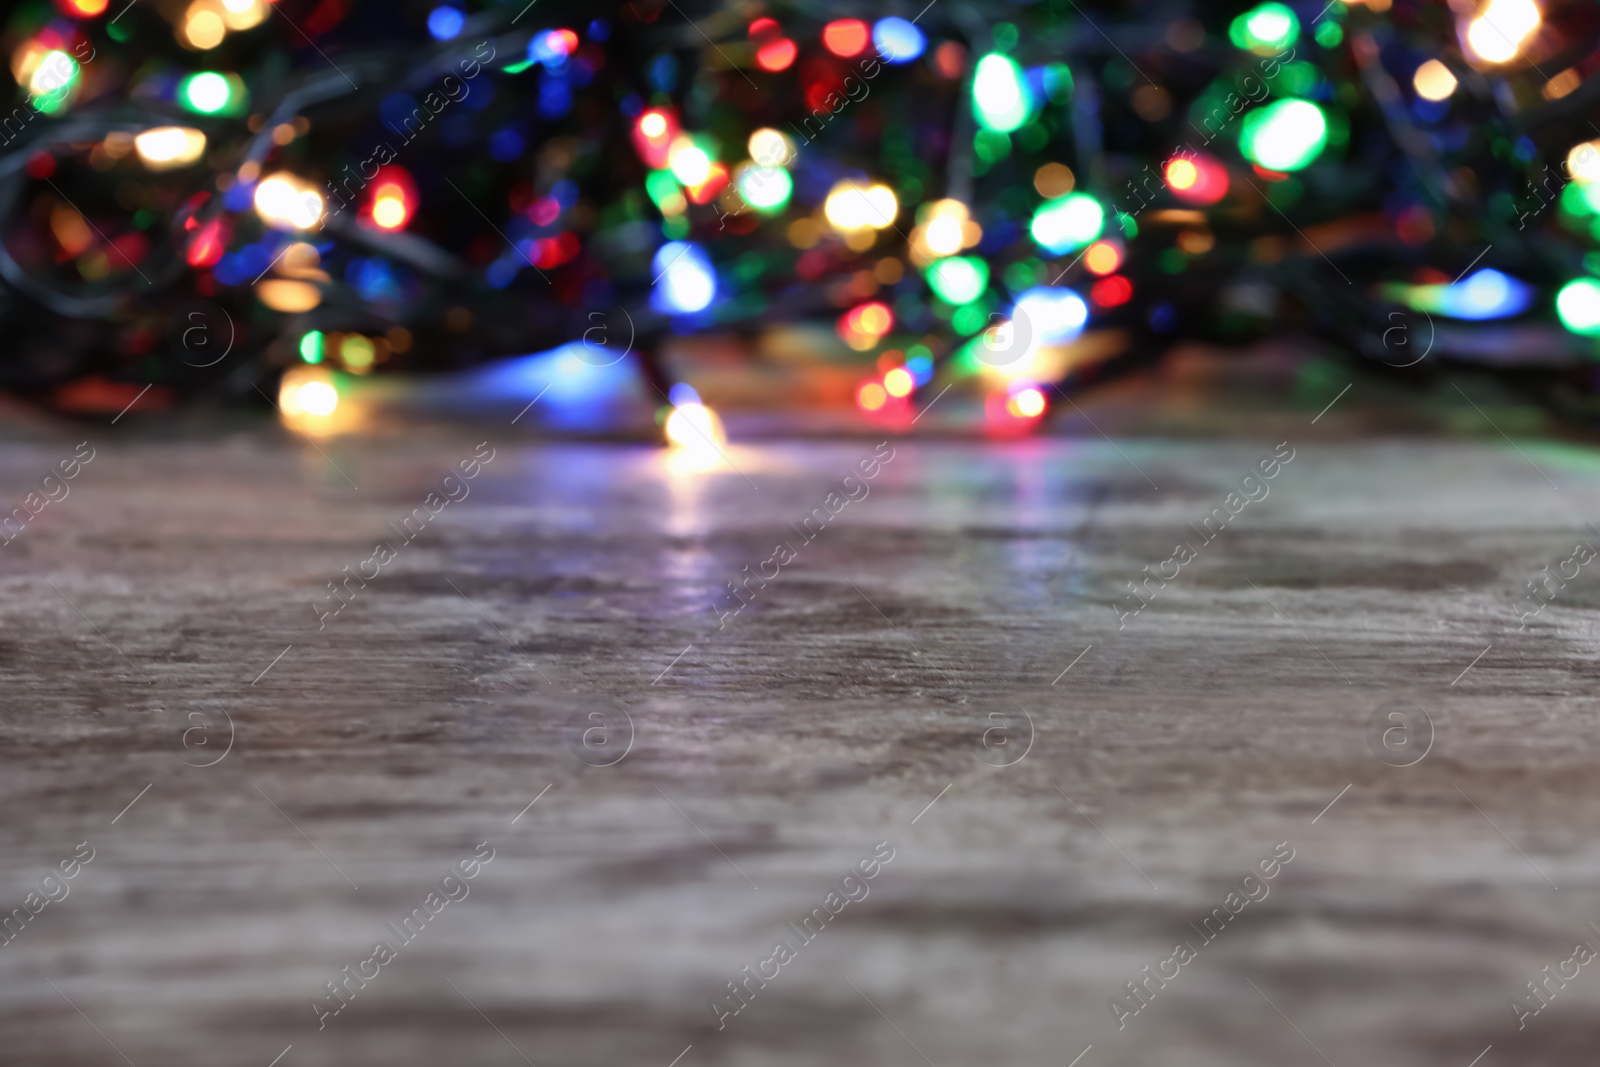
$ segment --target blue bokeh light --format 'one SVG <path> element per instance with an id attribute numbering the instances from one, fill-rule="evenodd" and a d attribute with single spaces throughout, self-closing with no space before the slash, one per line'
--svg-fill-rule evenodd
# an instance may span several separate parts
<path id="1" fill-rule="evenodd" d="M 715 271 L 704 251 L 692 243 L 673 241 L 665 244 L 656 252 L 652 269 L 657 278 L 651 299 L 653 307 L 671 314 L 691 314 L 706 309 L 716 297 L 717 285 Z"/>
<path id="2" fill-rule="evenodd" d="M 878 20 L 872 31 L 873 42 L 881 58 L 889 63 L 898 65 L 912 62 L 923 54 L 926 46 L 926 39 L 921 30 L 911 22 L 902 18 L 892 16 Z"/>
<path id="3" fill-rule="evenodd" d="M 464 29 L 465 17 L 462 11 L 454 7 L 440 5 L 429 13 L 427 24 L 430 35 L 436 40 L 441 41 L 455 39 Z"/>

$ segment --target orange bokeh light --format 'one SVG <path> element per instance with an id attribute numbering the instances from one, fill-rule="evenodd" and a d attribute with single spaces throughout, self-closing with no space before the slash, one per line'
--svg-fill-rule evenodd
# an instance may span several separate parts
<path id="1" fill-rule="evenodd" d="M 841 19 L 829 23 L 822 29 L 822 42 L 829 51 L 838 56 L 847 58 L 856 56 L 866 49 L 869 38 L 869 30 L 866 23 L 858 19 Z"/>
<path id="2" fill-rule="evenodd" d="M 1115 244 L 1108 241 L 1098 241 L 1090 246 L 1084 257 L 1085 266 L 1091 273 L 1104 276 L 1114 273 L 1122 264 L 1122 254 Z"/>
<path id="3" fill-rule="evenodd" d="M 797 55 L 797 45 L 787 38 L 781 38 L 759 48 L 756 55 L 756 65 L 769 72 L 780 72 L 792 65 Z"/>
<path id="4" fill-rule="evenodd" d="M 860 385 L 857 395 L 857 403 L 865 411 L 876 411 L 882 408 L 887 401 L 888 395 L 883 386 L 873 380 Z"/>

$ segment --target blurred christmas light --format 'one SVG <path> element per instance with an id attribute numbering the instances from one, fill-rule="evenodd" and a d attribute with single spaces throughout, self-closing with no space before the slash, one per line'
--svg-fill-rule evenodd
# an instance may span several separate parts
<path id="1" fill-rule="evenodd" d="M 1014 305 L 1014 319 L 1026 320 L 1027 330 L 1037 342 L 1048 344 L 1062 344 L 1076 339 L 1081 333 L 1088 319 L 1088 308 L 1083 299 L 1075 292 L 1067 288 L 1035 287 L 1024 291 Z"/>
<path id="2" fill-rule="evenodd" d="M 285 423 L 294 429 L 308 431 L 320 428 L 319 421 L 333 414 L 339 406 L 340 398 L 331 375 L 325 369 L 303 366 L 290 369 L 281 380 L 278 395 L 278 407 Z"/>
<path id="3" fill-rule="evenodd" d="M 925 279 L 936 295 L 950 305 L 965 305 L 978 298 L 987 287 L 989 274 L 987 262 L 975 257 L 951 257 L 936 261 L 928 266 L 924 273 Z"/>
<path id="4" fill-rule="evenodd" d="M 554 29 L 538 33 L 530 40 L 528 54 L 530 59 L 541 63 L 548 69 L 554 70 L 559 69 L 564 65 L 566 59 L 575 52 L 580 42 L 576 33 L 569 29 Z"/>
<path id="5" fill-rule="evenodd" d="M 370 339 L 358 334 L 344 336 L 339 347 L 339 359 L 344 366 L 353 372 L 359 374 L 370 373 L 376 358 L 376 347 Z"/>
<path id="6" fill-rule="evenodd" d="M 667 166 L 669 154 L 678 136 L 678 124 L 674 113 L 666 109 L 657 108 L 642 112 L 635 123 L 632 136 L 634 147 L 641 160 L 650 168 L 658 170 Z"/>
<path id="7" fill-rule="evenodd" d="M 234 31 L 243 31 L 254 27 L 264 21 L 269 10 L 265 0 L 221 0 L 221 16 L 227 30 Z"/>
<path id="8" fill-rule="evenodd" d="M 209 50 L 221 44 L 227 33 L 227 28 L 222 14 L 221 5 L 214 0 L 196 0 L 185 11 L 177 31 L 177 36 L 180 43 L 189 48 L 202 51 Z"/>
<path id="9" fill-rule="evenodd" d="M 1464 37 L 1467 49 L 1482 60 L 1494 64 L 1505 63 L 1518 56 L 1522 45 L 1540 27 L 1542 17 L 1535 0 L 1489 0 L 1487 7 L 1476 17 L 1468 21 Z"/>
<path id="10" fill-rule="evenodd" d="M 687 201 L 671 171 L 665 170 L 655 170 L 647 175 L 645 183 L 646 191 L 663 215 L 670 216 L 681 215 L 687 208 Z"/>
<path id="11" fill-rule="evenodd" d="M 1493 320 L 1517 315 L 1528 309 L 1534 301 L 1534 290 L 1524 282 L 1493 269 L 1483 268 L 1464 279 L 1447 285 L 1443 284 L 1401 287 L 1400 297 L 1413 309 L 1469 321 Z"/>
<path id="12" fill-rule="evenodd" d="M 324 203 L 320 194 L 300 179 L 285 172 L 280 172 L 262 181 L 256 188 L 253 199 L 255 209 L 263 221 L 276 228 L 308 230 L 317 226 L 323 215 Z"/>
<path id="13" fill-rule="evenodd" d="M 1313 162 L 1326 146 L 1328 133 L 1326 117 L 1318 106 L 1306 100 L 1284 99 L 1247 114 L 1241 123 L 1240 148 L 1246 158 L 1266 169 L 1279 172 L 1292 172 L 1303 168 Z"/>
<path id="14" fill-rule="evenodd" d="M 726 445 L 726 434 L 721 420 L 712 409 L 700 403 L 691 402 L 674 407 L 664 426 L 664 433 L 670 445 L 708 460 L 720 457 L 722 448 Z"/>
<path id="15" fill-rule="evenodd" d="M 390 231 L 402 230 L 409 222 L 415 213 L 418 201 L 415 185 L 408 173 L 398 166 L 381 167 L 374 177 L 367 215 L 377 227 Z"/>
<path id="16" fill-rule="evenodd" d="M 1040 390 L 1030 386 L 1021 389 L 1009 395 L 1006 406 L 1009 413 L 1020 418 L 1036 418 L 1044 412 L 1046 405 L 1044 396 Z"/>
<path id="17" fill-rule="evenodd" d="M 269 279 L 255 283 L 256 297 L 268 308 L 285 313 L 294 313 L 312 310 L 322 303 L 320 288 L 307 282 L 283 279 Z"/>
<path id="18" fill-rule="evenodd" d="M 674 241 L 662 245 L 657 251 L 653 260 L 652 269 L 657 278 L 652 294 L 652 305 L 659 310 L 673 314 L 688 314 L 701 311 L 710 305 L 716 295 L 717 285 L 715 272 L 705 252 L 694 243 Z"/>
<path id="19" fill-rule="evenodd" d="M 866 351 L 877 345 L 893 326 L 894 318 L 889 308 L 881 302 L 871 302 L 854 308 L 840 317 L 836 326 L 837 333 L 850 347 L 858 351 Z"/>
<path id="20" fill-rule="evenodd" d="M 739 171 L 737 182 L 740 197 L 752 208 L 763 213 L 775 213 L 783 210 L 792 198 L 793 180 L 787 171 L 778 167 L 747 166 Z"/>
<path id="21" fill-rule="evenodd" d="M 967 206 L 959 200 L 947 198 L 920 206 L 917 211 L 918 226 L 912 231 L 910 245 L 911 258 L 916 265 L 924 266 L 936 259 L 957 254 L 964 249 L 978 244 L 982 237 L 982 229 L 971 219 Z"/>
<path id="22" fill-rule="evenodd" d="M 821 35 L 824 46 L 835 55 L 846 58 L 854 57 L 864 51 L 869 39 L 869 31 L 865 22 L 852 18 L 836 20 L 825 25 Z"/>
<path id="23" fill-rule="evenodd" d="M 194 267 L 212 267 L 219 261 L 226 250 L 227 232 L 227 225 L 223 219 L 213 219 L 198 227 L 185 252 L 185 261 Z"/>
<path id="24" fill-rule="evenodd" d="M 926 45 L 926 38 L 918 27 L 906 19 L 891 16 L 878 20 L 874 25 L 872 33 L 873 42 L 881 58 L 886 62 L 896 65 L 910 63 L 922 55 Z"/>
<path id="25" fill-rule="evenodd" d="M 1097 275 L 1107 275 L 1113 273 L 1120 267 L 1123 258 L 1120 249 L 1113 242 L 1102 240 L 1094 243 L 1085 251 L 1083 263 L 1090 272 Z"/>
<path id="26" fill-rule="evenodd" d="M 1214 157 L 1201 153 L 1196 153 L 1191 156 L 1172 159 L 1165 166 L 1164 175 L 1174 197 L 1184 202 L 1201 206 L 1208 206 L 1221 200 L 1228 192 L 1230 184 L 1226 167 Z"/>
<path id="27" fill-rule="evenodd" d="M 701 181 L 688 184 L 686 191 L 690 200 L 697 204 L 707 204 L 728 184 L 729 176 L 726 166 L 719 162 L 713 162 L 708 167 L 705 176 Z"/>
<path id="28" fill-rule="evenodd" d="M 163 170 L 191 164 L 200 158 L 206 147 L 206 137 L 201 131 L 186 127 L 168 126 L 149 129 L 137 134 L 134 140 L 136 150 L 142 162 L 151 170 Z"/>
<path id="29" fill-rule="evenodd" d="M 29 49 L 31 53 L 20 65 L 26 74 L 19 76 L 19 83 L 25 77 L 33 108 L 45 114 L 53 114 L 67 106 L 78 85 L 81 73 L 78 63 L 66 52 L 54 49 L 40 52 Z"/>
<path id="30" fill-rule="evenodd" d="M 325 416 L 330 414 L 337 408 L 338 396 L 332 385 L 325 382 L 310 382 L 300 387 L 296 395 L 297 408 L 308 415 Z"/>
<path id="31" fill-rule="evenodd" d="M 1234 19 L 1230 25 L 1229 38 L 1235 46 L 1262 55 L 1273 55 L 1281 53 L 1293 44 L 1298 35 L 1300 26 L 1298 18 L 1293 10 L 1281 3 L 1269 2 L 1260 5 Z"/>
<path id="32" fill-rule="evenodd" d="M 218 72 L 208 71 L 188 75 L 179 82 L 177 93 L 178 102 L 188 110 L 202 114 L 218 114 L 230 109 L 243 94 L 241 85 L 238 92 L 230 77 Z"/>
<path id="33" fill-rule="evenodd" d="M 1052 162 L 1040 166 L 1034 173 L 1033 184 L 1036 191 L 1042 196 L 1048 199 L 1055 199 L 1070 193 L 1075 189 L 1076 178 L 1071 169 L 1063 164 Z"/>
<path id="34" fill-rule="evenodd" d="M 897 200 L 892 190 L 880 183 L 865 187 L 851 180 L 844 180 L 835 185 L 828 195 L 824 204 L 824 214 L 828 221 L 837 231 L 848 232 L 891 227 L 899 209 Z"/>
<path id="35" fill-rule="evenodd" d="M 429 14 L 427 20 L 427 30 L 434 40 L 442 41 L 454 39 L 462 32 L 465 24 L 465 14 L 458 8 L 446 5 L 434 8 Z"/>
<path id="36" fill-rule="evenodd" d="M 61 0 L 60 5 L 66 13 L 81 18 L 91 18 L 102 14 L 108 6 L 108 0 Z"/>
<path id="37" fill-rule="evenodd" d="M 955 254 L 963 248 L 962 220 L 950 215 L 941 215 L 930 220 L 925 229 L 925 239 L 929 249 L 934 255 L 943 257 Z"/>
<path id="38" fill-rule="evenodd" d="M 318 364 L 323 360 L 324 336 L 321 331 L 312 330 L 302 337 L 298 347 L 299 355 L 306 364 Z"/>
<path id="39" fill-rule="evenodd" d="M 889 370 L 885 375 L 883 381 L 883 389 L 888 395 L 898 398 L 908 397 L 914 390 L 917 383 L 911 372 L 902 367 Z"/>
<path id="40" fill-rule="evenodd" d="M 709 177 L 712 161 L 708 153 L 687 136 L 680 136 L 671 146 L 668 156 L 668 167 L 679 182 L 686 186 L 699 185 Z"/>
<path id="41" fill-rule="evenodd" d="M 1584 278 L 1571 281 L 1559 291 L 1556 300 L 1557 313 L 1563 325 L 1572 332 L 1587 336 L 1600 336 L 1600 283 L 1592 279 Z"/>
<path id="42" fill-rule="evenodd" d="M 1090 290 L 1090 297 L 1097 305 L 1107 308 L 1121 306 L 1133 297 L 1133 285 L 1127 278 L 1119 275 L 1114 275 L 1103 279 L 1093 285 Z"/>
<path id="43" fill-rule="evenodd" d="M 1091 243 L 1102 233 L 1105 223 L 1105 210 L 1094 197 L 1083 193 L 1073 193 L 1041 205 L 1036 211 L 1030 224 L 1030 233 L 1035 241 L 1050 252 L 1058 255 L 1068 253 Z"/>
<path id="44" fill-rule="evenodd" d="M 857 403 L 860 408 L 868 412 L 880 410 L 888 400 L 888 394 L 884 387 L 876 381 L 869 381 L 862 384 L 857 390 Z"/>
<path id="45" fill-rule="evenodd" d="M 793 64 L 798 52 L 796 43 L 782 36 L 780 25 L 772 18 L 758 18 L 749 24 L 749 38 L 756 47 L 755 61 L 758 67 L 769 72 L 780 72 Z"/>
<path id="46" fill-rule="evenodd" d="M 1569 151 L 1567 158 L 1567 168 L 1574 181 L 1586 184 L 1600 182 L 1600 140 L 1581 142 Z"/>
<path id="47" fill-rule="evenodd" d="M 1446 65 L 1436 59 L 1429 59 L 1418 67 L 1413 76 L 1413 86 L 1419 96 L 1427 101 L 1438 102 L 1448 99 L 1458 87 L 1458 81 Z"/>
<path id="48" fill-rule="evenodd" d="M 999 53 L 990 53 L 979 60 L 973 77 L 972 94 L 976 118 L 984 129 L 1000 133 L 1009 133 L 1022 127 L 1031 117 L 1033 105 L 1028 88 L 1020 67 L 1007 56 Z"/>
<path id="49" fill-rule="evenodd" d="M 793 141 L 781 132 L 771 128 L 760 128 L 753 132 L 748 139 L 747 150 L 752 160 L 764 167 L 777 167 L 787 165 L 792 159 L 795 151 Z"/>

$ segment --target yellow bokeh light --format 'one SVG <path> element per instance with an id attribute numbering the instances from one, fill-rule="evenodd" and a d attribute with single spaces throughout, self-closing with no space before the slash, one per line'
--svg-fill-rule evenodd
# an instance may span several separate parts
<path id="1" fill-rule="evenodd" d="M 1009 397 L 1007 404 L 1007 410 L 1015 416 L 1029 418 L 1037 417 L 1045 410 L 1045 401 L 1041 392 L 1034 388 L 1026 388 Z"/>
<path id="2" fill-rule="evenodd" d="M 1540 11 L 1534 0 L 1491 0 L 1481 14 L 1469 22 L 1465 36 L 1468 48 L 1481 59 L 1491 63 L 1505 63 L 1518 56 L 1522 45 L 1540 26 L 1542 19 Z"/>
<path id="3" fill-rule="evenodd" d="M 340 408 L 340 398 L 331 374 L 321 367 L 297 366 L 287 371 L 281 381 L 278 396 L 278 407 L 286 425 L 301 432 L 324 433 L 333 427 L 330 417 Z"/>
<path id="4" fill-rule="evenodd" d="M 712 161 L 709 154 L 686 136 L 679 136 L 669 150 L 668 167 L 675 178 L 684 186 L 691 187 L 700 185 L 710 176 Z"/>
<path id="5" fill-rule="evenodd" d="M 898 202 L 892 190 L 880 183 L 865 187 L 848 180 L 835 185 L 824 203 L 824 214 L 830 224 L 837 230 L 844 233 L 855 231 L 883 229 L 892 226 L 899 209 Z"/>
<path id="6" fill-rule="evenodd" d="M 794 153 L 793 143 L 786 135 L 772 128 L 760 128 L 750 135 L 747 146 L 751 159 L 763 166 L 784 166 L 790 161 Z"/>
<path id="7" fill-rule="evenodd" d="M 201 0 L 190 7 L 185 13 L 180 32 L 180 42 L 191 48 L 202 51 L 214 48 L 221 44 L 226 35 L 227 27 L 222 14 L 210 5 Z"/>
<path id="8" fill-rule="evenodd" d="M 387 196 L 377 199 L 374 203 L 372 212 L 373 220 L 379 227 L 386 229 L 394 229 L 400 227 L 406 220 L 406 207 L 404 201 L 398 197 Z"/>
<path id="9" fill-rule="evenodd" d="M 266 3 L 261 0 L 221 0 L 221 15 L 227 30 L 240 31 L 252 28 L 264 20 L 268 11 Z"/>
<path id="10" fill-rule="evenodd" d="M 664 431 L 668 441 L 673 447 L 687 452 L 714 457 L 720 456 L 721 450 L 726 443 L 726 435 L 721 421 L 714 411 L 702 404 L 686 403 L 675 407 L 665 423 Z"/>
<path id="11" fill-rule="evenodd" d="M 883 388 L 890 396 L 901 397 L 909 396 L 915 387 L 915 380 L 911 373 L 903 367 L 896 367 L 884 375 Z"/>
<path id="12" fill-rule="evenodd" d="M 930 251 L 940 257 L 954 255 L 962 249 L 963 230 L 961 220 L 951 215 L 943 215 L 930 220 L 924 230 L 924 239 Z"/>
<path id="13" fill-rule="evenodd" d="M 257 186 L 254 196 L 254 207 L 263 221 L 277 228 L 309 230 L 317 226 L 323 215 L 324 205 L 322 197 L 306 183 L 291 175 L 281 172 L 264 180 Z"/>
<path id="14" fill-rule="evenodd" d="M 142 162 L 151 170 L 159 170 L 186 165 L 195 162 L 203 153 L 207 143 L 205 135 L 199 130 L 186 127 L 168 126 L 148 129 L 135 136 L 134 147 Z"/>
<path id="15" fill-rule="evenodd" d="M 1569 153 L 1567 159 L 1568 172 L 1573 180 L 1583 184 L 1600 181 L 1600 139 L 1577 144 Z"/>
<path id="16" fill-rule="evenodd" d="M 1189 160 L 1180 158 L 1169 163 L 1166 168 L 1166 177 L 1169 184 L 1175 189 L 1182 190 L 1187 189 L 1195 185 L 1200 176 L 1198 168 Z"/>
<path id="17" fill-rule="evenodd" d="M 265 305 L 275 311 L 290 313 L 309 311 L 320 305 L 322 300 L 321 290 L 315 285 L 304 281 L 281 279 L 267 279 L 256 283 L 255 290 L 258 298 Z"/>
<path id="18" fill-rule="evenodd" d="M 1458 81 L 1448 68 L 1437 59 L 1430 59 L 1417 68 L 1413 78 L 1413 84 L 1418 95 L 1424 99 L 1435 102 L 1446 100 L 1453 94 L 1458 86 Z"/>

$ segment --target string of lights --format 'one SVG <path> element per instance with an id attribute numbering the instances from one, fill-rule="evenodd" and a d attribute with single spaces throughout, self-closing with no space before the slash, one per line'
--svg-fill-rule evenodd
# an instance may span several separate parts
<path id="1" fill-rule="evenodd" d="M 905 426 L 927 398 L 953 385 L 978 401 L 988 432 L 1027 432 L 1063 394 L 1156 360 L 1184 340 L 1235 342 L 1296 330 L 1391 367 L 1422 358 L 1391 343 L 1396 324 L 1424 326 L 1434 360 L 1470 360 L 1591 393 L 1600 314 L 1600 131 L 1588 119 L 1600 90 L 1600 10 L 1577 0 L 1384 0 L 1218 5 L 941 0 L 919 11 L 772 5 L 754 13 L 715 4 L 636 0 L 604 14 L 574 3 L 357 6 L 337 0 L 195 0 L 172 7 L 61 0 L 18 7 L 4 29 L 19 99 L 0 125 L 0 310 L 14 330 L 0 385 L 70 412 L 116 411 L 130 391 L 150 385 L 152 404 L 209 396 L 325 416 L 352 382 L 394 372 L 429 373 L 590 344 L 595 314 L 627 318 L 628 348 L 563 400 L 598 406 L 629 382 L 703 431 L 716 419 L 664 354 L 671 337 L 732 333 L 760 360 L 764 333 L 798 324 L 827 324 L 808 355 L 821 375 L 854 379 L 847 398 L 864 418 Z M 198 306 L 227 320 L 228 358 L 191 358 L 184 327 Z"/>

